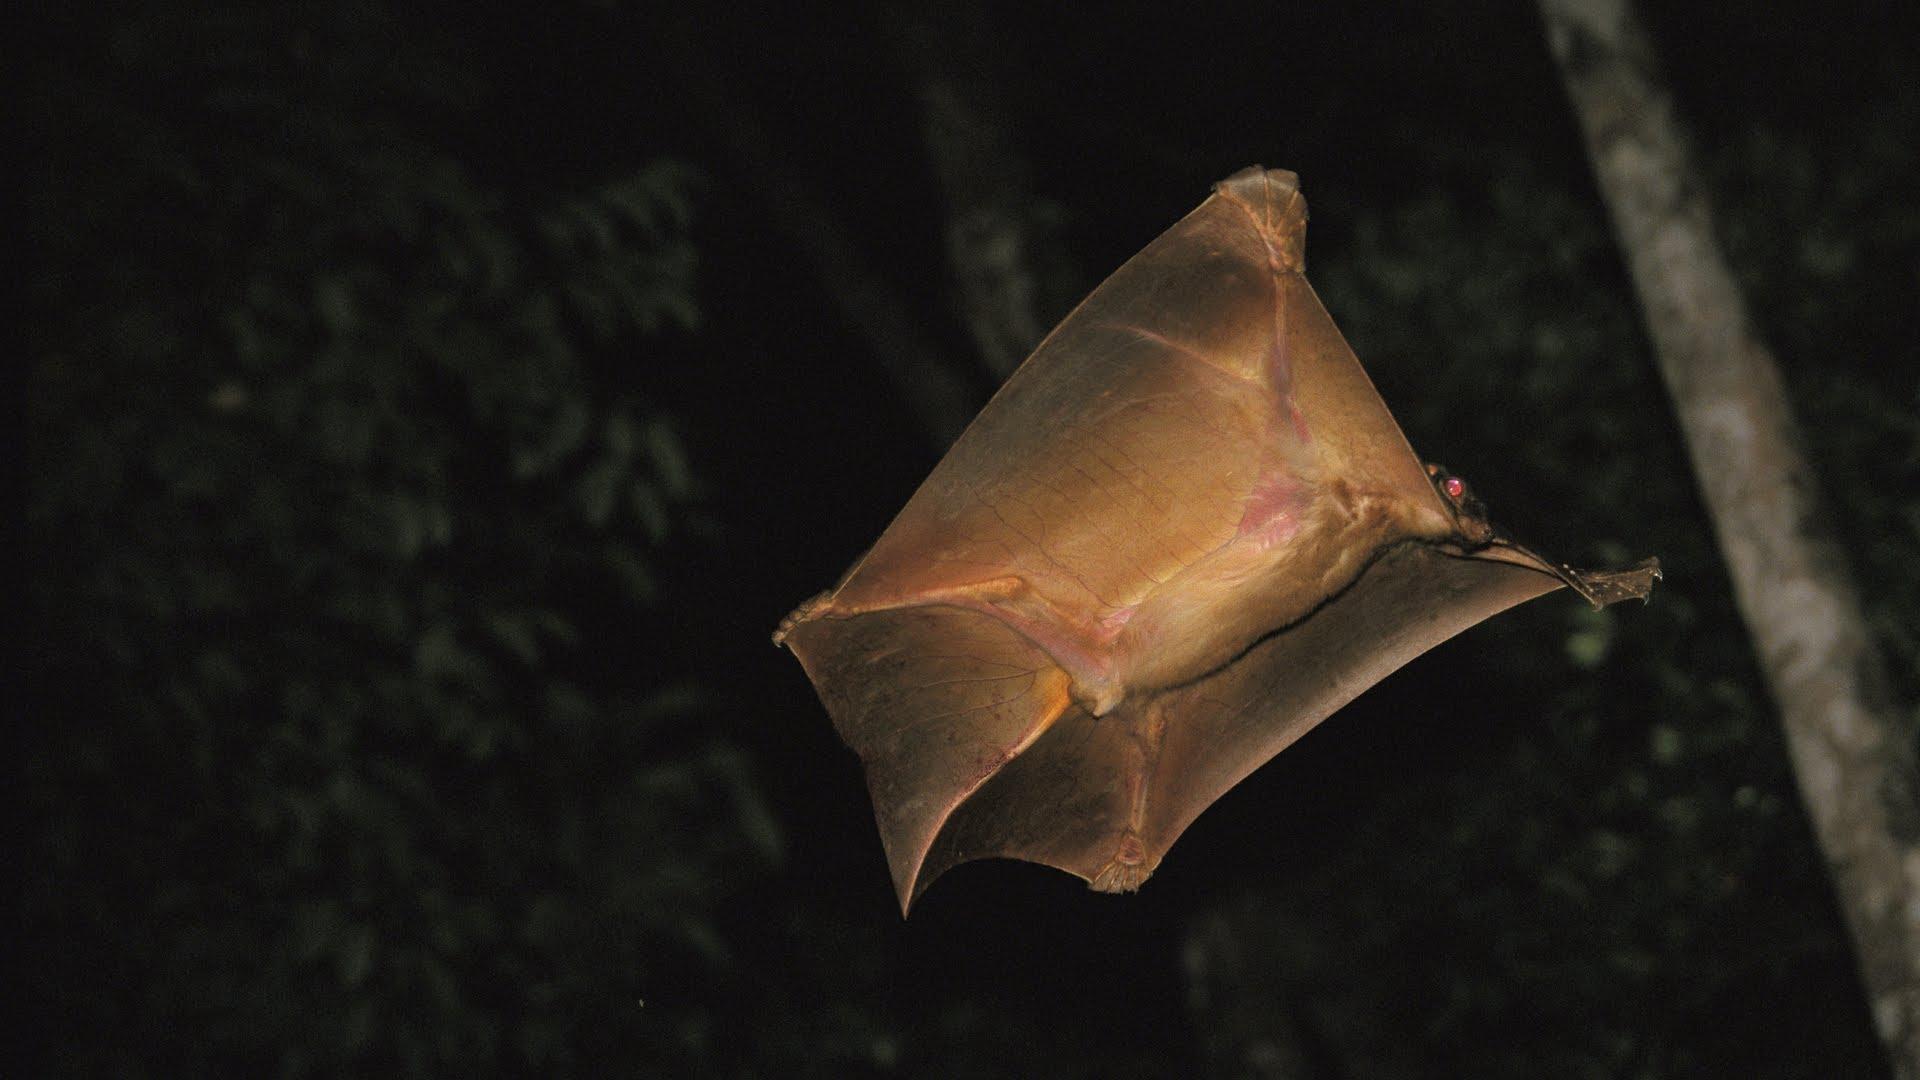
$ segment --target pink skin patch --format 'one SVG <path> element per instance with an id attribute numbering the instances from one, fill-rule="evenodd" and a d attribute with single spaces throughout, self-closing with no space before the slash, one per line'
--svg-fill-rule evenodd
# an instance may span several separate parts
<path id="1" fill-rule="evenodd" d="M 1264 549 L 1284 543 L 1295 535 L 1301 526 L 1300 517 L 1308 502 L 1303 486 L 1289 479 L 1275 474 L 1261 479 L 1249 495 L 1238 528 L 1238 534 Z"/>
<path id="2" fill-rule="evenodd" d="M 1106 616 L 1099 621 L 1100 632 L 1099 636 L 1102 641 L 1110 642 L 1114 640 L 1138 610 L 1138 604 L 1121 608 Z"/>
<path id="3" fill-rule="evenodd" d="M 1310 443 L 1312 438 L 1303 416 L 1289 394 L 1285 399 L 1296 437 L 1303 443 Z"/>

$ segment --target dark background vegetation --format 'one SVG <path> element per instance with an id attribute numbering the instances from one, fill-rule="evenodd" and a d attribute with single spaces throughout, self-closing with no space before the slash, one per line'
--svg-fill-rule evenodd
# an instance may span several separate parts
<path id="1" fill-rule="evenodd" d="M 1578 565 L 1660 554 L 1669 576 L 1649 606 L 1595 613 L 1560 594 L 1501 617 L 1411 664 L 1247 781 L 1198 822 L 1139 896 L 1113 899 L 1055 871 L 1000 861 L 960 867 L 899 919 L 857 766 L 770 629 L 875 538 L 937 456 L 805 250 L 770 224 L 769 193 L 803 189 L 984 401 L 955 296 L 910 60 L 888 28 L 916 9 L 609 5 L 424 6 L 334 0 L 292 6 L 149 4 L 47 15 L 25 73 L 29 342 L 23 414 L 26 645 L 15 797 L 23 816 L 12 987 L 31 1042 L 17 1075 L 796 1075 L 1817 1077 L 1883 1074 L 1841 927 L 1532 9 L 1528 4 L 992 7 L 989 87 L 1033 190 L 1047 319 L 1247 163 L 1296 168 L 1314 208 L 1311 275 L 1423 455 L 1470 476 L 1501 520 Z M 1920 692 L 1920 373 L 1917 65 L 1911 5 L 1645 5 L 1720 209 L 1722 237 L 1783 364 L 1901 693 Z"/>

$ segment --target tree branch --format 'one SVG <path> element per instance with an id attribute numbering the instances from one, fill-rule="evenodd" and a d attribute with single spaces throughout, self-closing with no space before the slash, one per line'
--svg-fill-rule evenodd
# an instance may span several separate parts
<path id="1" fill-rule="evenodd" d="M 789 169 L 781 167 L 766 131 L 722 82 L 716 65 L 685 31 L 678 31 L 675 51 L 681 58 L 680 84 L 714 122 L 716 133 L 736 169 L 764 202 L 774 227 L 801 251 L 850 326 L 866 341 L 883 372 L 892 381 L 936 453 L 943 453 L 964 429 L 981 403 L 981 393 L 925 332 L 908 307 L 867 264 L 832 209 Z"/>
<path id="2" fill-rule="evenodd" d="M 1799 786 L 1827 862 L 1851 933 L 1876 1028 L 1901 1080 L 1920 1080 L 1920 824 L 1912 749 L 1866 627 L 1842 549 L 1826 520 L 1781 374 L 1753 324 L 1712 231 L 1709 200 L 1688 155 L 1670 94 L 1660 80 L 1649 41 L 1624 0 L 1541 0 L 1549 41 L 1583 130 L 1589 154 L 1631 274 L 1747 626 L 1780 714 Z"/>
<path id="3" fill-rule="evenodd" d="M 961 314 L 985 367 L 998 380 L 1005 380 L 1040 340 L 1046 329 L 1040 313 L 1035 203 L 1025 163 L 996 99 L 996 51 L 981 11 L 968 5 L 931 4 L 886 6 L 887 29 L 909 69 L 920 100 L 925 141 L 946 205 L 947 256 L 959 286 Z"/>

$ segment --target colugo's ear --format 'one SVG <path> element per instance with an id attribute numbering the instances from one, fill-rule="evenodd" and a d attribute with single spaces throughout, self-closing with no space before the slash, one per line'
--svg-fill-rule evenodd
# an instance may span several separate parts
<path id="1" fill-rule="evenodd" d="M 1306 208 L 1293 173 L 1250 169 L 1216 185 L 1214 195 L 1114 273 L 1043 342 L 968 428 L 872 548 L 835 588 L 792 614 L 777 636 L 799 655 L 842 735 L 863 760 L 902 909 L 947 867 L 998 855 L 1056 865 L 1107 891 L 1137 888 L 1183 829 L 1221 793 L 1348 700 L 1431 645 L 1513 604 L 1569 584 L 1597 603 L 1645 593 L 1658 570 L 1651 562 L 1612 574 L 1571 570 L 1501 538 L 1466 491 L 1418 458 L 1303 275 Z"/>

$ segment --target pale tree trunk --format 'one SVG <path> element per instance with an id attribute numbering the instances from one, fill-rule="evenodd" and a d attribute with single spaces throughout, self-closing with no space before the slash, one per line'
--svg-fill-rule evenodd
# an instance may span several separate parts
<path id="1" fill-rule="evenodd" d="M 1797 780 L 1851 933 L 1875 1026 L 1900 1080 L 1920 1080 L 1920 824 L 1912 747 L 1867 631 L 1841 546 L 1827 523 L 1780 372 L 1757 333 L 1712 232 L 1710 208 L 1643 30 L 1624 0 L 1541 0 L 1549 41 L 1583 130 L 1589 154 L 1637 292 L 1742 612 L 1782 721 Z"/>

